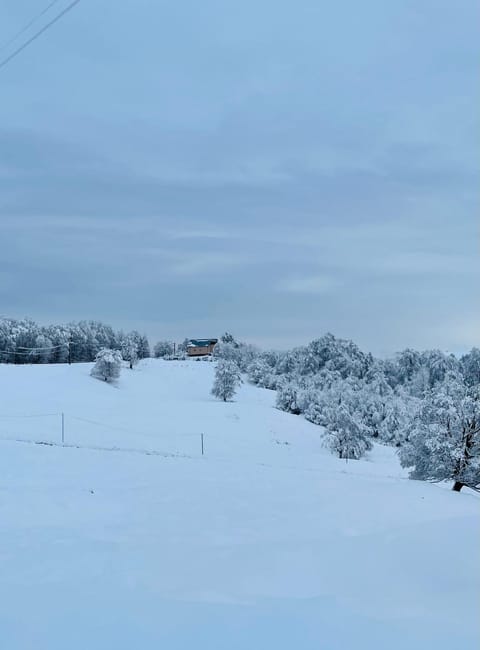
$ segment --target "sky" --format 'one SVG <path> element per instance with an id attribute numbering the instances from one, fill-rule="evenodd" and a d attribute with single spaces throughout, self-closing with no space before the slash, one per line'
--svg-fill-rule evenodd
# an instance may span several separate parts
<path id="1" fill-rule="evenodd" d="M 150 0 L 84 0 L 0 71 L 0 316 L 30 317 L 44 324 L 94 318 L 124 329 L 138 328 L 153 340 L 218 336 L 228 329 L 239 339 L 284 350 L 330 332 L 352 340 L 375 354 L 388 355 L 406 347 L 435 348 L 460 353 L 480 343 L 480 72 L 480 5 L 477 0 L 378 0 L 323 2 L 316 0 L 210 0 L 176 3 Z M 0 60 L 15 48 L 1 46 L 49 3 L 38 0 L 4 0 L 0 7 Z M 69 3 L 58 0 L 51 10 L 18 40 L 18 44 Z"/>

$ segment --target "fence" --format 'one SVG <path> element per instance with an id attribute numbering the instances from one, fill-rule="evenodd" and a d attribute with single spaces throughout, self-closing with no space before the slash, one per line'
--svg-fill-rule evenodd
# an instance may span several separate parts
<path id="1" fill-rule="evenodd" d="M 154 455 L 204 456 L 206 449 L 205 433 L 165 432 L 143 432 L 62 412 L 56 413 L 0 415 L 0 440 L 70 447 L 86 448 L 109 451 L 121 451 Z M 125 443 L 133 443 L 141 446 L 129 447 Z"/>

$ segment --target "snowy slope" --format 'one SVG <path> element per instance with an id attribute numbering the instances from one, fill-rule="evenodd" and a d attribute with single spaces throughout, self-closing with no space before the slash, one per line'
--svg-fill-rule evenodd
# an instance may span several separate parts
<path id="1" fill-rule="evenodd" d="M 133 371 L 125 370 L 116 387 L 89 378 L 90 363 L 70 366 L 0 366 L 0 648 L 17 649 L 193 648 L 198 649 L 309 648 L 477 648 L 480 638 L 477 619 L 480 590 L 479 500 L 468 493 L 455 494 L 441 487 L 407 480 L 391 449 L 378 446 L 366 461 L 339 461 L 322 448 L 318 427 L 273 408 L 274 393 L 244 384 L 234 403 L 217 403 L 209 394 L 213 373 L 212 364 L 201 362 L 168 362 L 148 360 Z M 63 411 L 67 447 L 38 445 L 14 440 L 60 442 Z M 204 433 L 205 455 L 201 456 L 200 433 Z"/>

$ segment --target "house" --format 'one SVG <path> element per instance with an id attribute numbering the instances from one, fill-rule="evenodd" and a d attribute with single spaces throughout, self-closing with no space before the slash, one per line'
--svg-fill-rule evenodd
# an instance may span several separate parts
<path id="1" fill-rule="evenodd" d="M 211 355 L 218 340 L 219 339 L 190 339 L 187 345 L 186 349 L 188 357 L 195 357 Z"/>

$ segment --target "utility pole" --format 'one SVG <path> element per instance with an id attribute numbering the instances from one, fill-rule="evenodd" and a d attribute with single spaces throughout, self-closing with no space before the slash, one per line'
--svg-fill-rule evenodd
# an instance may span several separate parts
<path id="1" fill-rule="evenodd" d="M 72 341 L 72 337 L 71 333 L 69 338 L 68 345 L 68 363 L 70 366 L 72 362 L 71 359 L 71 347 Z"/>

